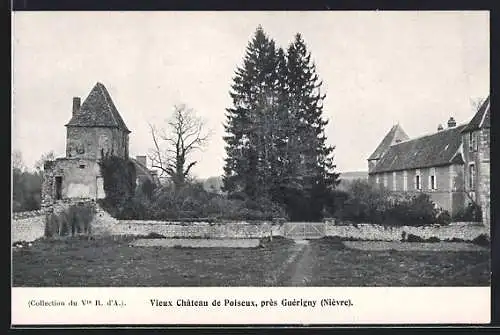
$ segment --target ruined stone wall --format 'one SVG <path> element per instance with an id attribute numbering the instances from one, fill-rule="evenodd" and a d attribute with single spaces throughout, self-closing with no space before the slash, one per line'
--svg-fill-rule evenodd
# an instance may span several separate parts
<path id="1" fill-rule="evenodd" d="M 97 159 L 101 158 L 101 150 L 105 153 L 113 153 L 113 155 L 124 158 L 128 157 L 128 134 L 116 128 L 94 127 L 67 127 L 66 158 L 74 158 Z"/>
<path id="2" fill-rule="evenodd" d="M 13 213 L 11 223 L 11 241 L 12 243 L 24 241 L 29 242 L 33 241 L 44 236 L 45 226 L 45 214 L 43 210 L 39 210 L 35 211 L 32 211 L 16 213 Z"/>
<path id="3" fill-rule="evenodd" d="M 98 162 L 93 160 L 73 158 L 75 159 L 59 159 L 45 164 L 44 179 L 42 185 L 42 207 L 49 206 L 55 202 L 56 192 L 55 177 L 62 177 L 62 187 L 61 189 L 62 199 L 69 198 L 87 198 L 96 199 L 98 194 L 102 197 L 105 191 L 97 188 L 103 188 L 102 183 L 98 183 L 97 177 L 100 177 L 100 168 Z"/>
<path id="4" fill-rule="evenodd" d="M 54 183 L 54 169 L 55 161 L 46 161 L 44 164 L 43 176 L 41 188 L 41 208 L 43 209 L 51 205 L 54 201 L 55 194 Z"/>

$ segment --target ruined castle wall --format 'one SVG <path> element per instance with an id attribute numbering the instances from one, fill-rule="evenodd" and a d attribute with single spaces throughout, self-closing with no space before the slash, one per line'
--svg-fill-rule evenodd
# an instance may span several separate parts
<path id="1" fill-rule="evenodd" d="M 94 127 L 67 127 L 67 135 L 66 158 L 74 158 L 97 159 L 101 158 L 101 150 L 105 153 L 112 153 L 117 156 L 124 157 L 128 157 L 128 135 L 122 131 L 116 128 Z"/>
<path id="2" fill-rule="evenodd" d="M 42 188 L 42 207 L 50 206 L 56 199 L 56 177 L 62 177 L 62 182 L 61 193 L 62 199 L 69 198 L 85 198 L 96 199 L 100 195 L 104 194 L 103 186 L 98 179 L 100 175 L 100 168 L 97 161 L 86 159 L 76 159 L 59 159 L 46 165 L 45 173 Z"/>
<path id="3" fill-rule="evenodd" d="M 44 236 L 45 222 L 45 215 L 43 210 L 38 210 L 34 211 L 31 211 L 15 213 L 12 214 L 11 227 L 11 241 L 12 243 L 24 241 L 29 242 L 33 241 Z"/>

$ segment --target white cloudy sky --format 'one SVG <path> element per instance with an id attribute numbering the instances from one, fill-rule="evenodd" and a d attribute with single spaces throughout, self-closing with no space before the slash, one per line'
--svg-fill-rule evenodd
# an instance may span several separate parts
<path id="1" fill-rule="evenodd" d="M 486 96 L 489 91 L 489 12 L 319 12 L 18 12 L 13 15 L 13 149 L 21 151 L 26 165 L 31 166 L 44 153 L 52 150 L 61 157 L 65 151 L 65 125 L 71 117 L 72 96 L 86 97 L 96 82 L 102 82 L 108 89 L 127 126 L 131 129 L 130 152 L 132 156 L 145 154 L 151 146 L 147 122 L 161 124 L 177 103 L 186 103 L 204 117 L 214 133 L 209 147 L 197 157 L 201 161 L 194 171 L 198 177 L 221 175 L 224 155 L 223 127 L 225 108 L 230 107 L 229 88 L 236 67 L 241 65 L 247 43 L 259 24 L 280 45 L 286 47 L 297 32 L 302 33 L 326 88 L 325 115 L 331 121 L 327 129 L 329 142 L 336 146 L 335 159 L 339 171 L 366 170 L 366 159 L 393 124 L 399 122 L 411 137 L 435 131 L 438 123 L 445 123 L 451 115 L 460 123 L 472 118 L 471 100 Z"/>

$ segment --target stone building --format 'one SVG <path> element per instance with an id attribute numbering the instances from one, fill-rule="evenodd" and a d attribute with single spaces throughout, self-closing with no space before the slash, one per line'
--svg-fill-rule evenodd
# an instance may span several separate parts
<path id="1" fill-rule="evenodd" d="M 50 206 L 59 200 L 72 199 L 101 199 L 105 197 L 102 177 L 100 173 L 99 161 L 104 155 L 108 154 L 124 158 L 129 158 L 129 136 L 131 132 L 127 127 L 115 106 L 107 90 L 103 84 L 97 83 L 82 104 L 80 97 L 74 97 L 71 119 L 66 125 L 66 156 L 52 161 L 46 161 L 44 167 L 44 178 L 42 188 L 42 206 Z M 137 174 L 142 178 L 148 178 L 155 182 L 154 173 L 147 169 L 144 155 L 138 160 L 132 160 L 136 166 Z"/>
<path id="2" fill-rule="evenodd" d="M 464 161 L 464 175 L 465 177 L 464 186 L 468 197 L 480 205 L 482 209 L 483 221 L 489 225 L 490 221 L 490 98 L 489 95 L 467 126 L 462 132 L 462 137 Z"/>
<path id="3" fill-rule="evenodd" d="M 454 119 L 450 117 L 446 129 L 439 125 L 437 132 L 416 138 L 410 139 L 399 124 L 392 127 L 373 153 L 368 159 L 369 180 L 383 186 L 392 192 L 426 192 L 437 206 L 454 214 L 465 207 L 471 202 L 475 202 L 481 206 L 483 214 L 483 221 L 488 226 L 490 222 L 490 178 L 489 161 L 490 139 L 489 135 L 490 121 L 490 99 L 488 96 L 469 123 L 457 125 Z"/>

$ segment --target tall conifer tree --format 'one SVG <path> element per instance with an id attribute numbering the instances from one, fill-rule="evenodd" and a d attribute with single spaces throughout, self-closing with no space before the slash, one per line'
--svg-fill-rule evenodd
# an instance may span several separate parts
<path id="1" fill-rule="evenodd" d="M 328 122 L 322 118 L 324 97 L 321 93 L 321 85 L 314 65 L 302 37 L 298 34 L 286 53 L 281 48 L 277 48 L 274 41 L 266 36 L 260 25 L 247 47 L 243 65 L 236 70 L 230 94 L 234 105 L 227 109 L 225 129 L 226 152 L 227 156 L 224 168 L 224 189 L 231 195 L 239 194 L 248 199 L 278 203 L 286 207 L 293 220 L 319 220 L 330 189 L 336 185 L 338 174 L 334 173 L 333 154 L 334 148 L 326 144 L 325 127 Z"/>
<path id="2" fill-rule="evenodd" d="M 334 147 L 327 145 L 325 131 L 328 121 L 323 118 L 323 102 L 326 96 L 321 93 L 322 82 L 316 72 L 316 67 L 301 35 L 297 34 L 294 41 L 287 50 L 287 59 L 288 73 L 287 80 L 289 95 L 289 105 L 291 117 L 294 121 L 296 130 L 292 137 L 296 144 L 296 150 L 299 156 L 297 160 L 299 165 L 297 169 L 300 173 L 302 188 L 302 198 L 294 202 L 292 208 L 296 209 L 295 217 L 301 217 L 316 220 L 321 218 L 322 211 L 327 202 L 329 191 L 337 185 L 339 174 L 335 172 L 335 166 L 333 162 L 333 155 Z"/>
<path id="3" fill-rule="evenodd" d="M 251 199 L 263 198 L 269 195 L 269 190 L 273 183 L 273 166 L 277 156 L 274 151 L 273 140 L 275 136 L 275 105 L 277 81 L 277 52 L 274 41 L 268 38 L 260 25 L 247 47 L 243 65 L 237 69 L 230 94 L 233 101 L 233 107 L 227 109 L 225 129 L 228 135 L 224 137 L 226 144 L 226 156 L 224 171 L 224 188 L 229 194 L 240 193 Z"/>

